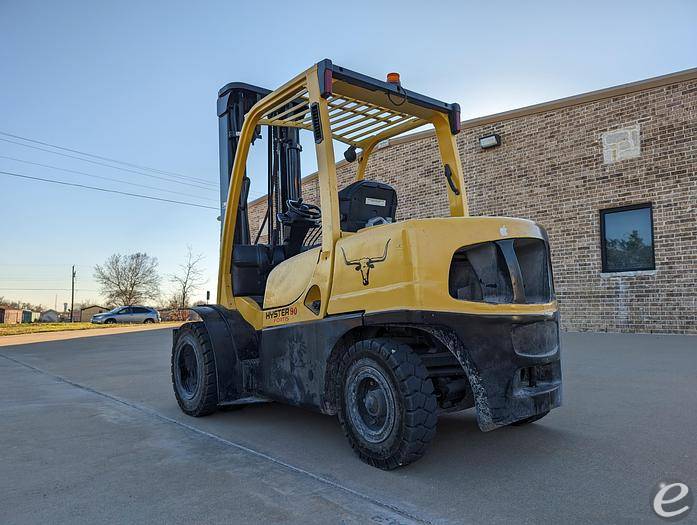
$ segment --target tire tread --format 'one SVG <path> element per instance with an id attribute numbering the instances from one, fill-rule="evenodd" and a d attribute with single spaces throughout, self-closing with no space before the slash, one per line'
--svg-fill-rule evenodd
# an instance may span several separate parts
<path id="1" fill-rule="evenodd" d="M 218 406 L 217 377 L 212 346 L 208 333 L 203 322 L 188 322 L 181 326 L 177 341 L 187 332 L 190 332 L 199 344 L 203 354 L 203 394 L 194 408 L 187 407 L 181 398 L 175 384 L 175 361 L 174 363 L 176 343 L 173 349 L 171 363 L 171 377 L 177 401 L 182 411 L 191 416 L 197 417 L 201 417 L 212 414 L 217 410 Z"/>
<path id="2" fill-rule="evenodd" d="M 340 378 L 336 383 L 336 399 L 340 400 L 338 414 L 342 428 L 354 451 L 364 462 L 384 470 L 390 470 L 413 462 L 422 457 L 435 434 L 437 421 L 437 403 L 432 382 L 419 356 L 407 345 L 388 338 L 377 338 L 358 341 L 341 356 L 339 367 Z M 368 450 L 354 437 L 344 414 L 343 393 L 343 375 L 353 361 L 364 354 L 375 354 L 390 368 L 402 397 L 404 406 L 403 433 L 397 448 L 390 456 L 383 458 L 377 457 Z"/>

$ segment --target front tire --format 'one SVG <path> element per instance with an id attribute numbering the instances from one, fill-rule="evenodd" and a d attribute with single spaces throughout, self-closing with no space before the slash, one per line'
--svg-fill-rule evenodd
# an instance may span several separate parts
<path id="1" fill-rule="evenodd" d="M 419 357 L 409 346 L 385 338 L 361 340 L 349 348 L 342 358 L 340 365 L 337 398 L 339 402 L 338 417 L 351 446 L 361 460 L 378 468 L 389 470 L 411 463 L 423 455 L 435 434 L 437 419 L 436 413 L 437 403 L 432 383 Z"/>
<path id="2" fill-rule="evenodd" d="M 216 411 L 218 395 L 217 388 L 217 378 L 214 358 L 211 341 L 205 326 L 202 322 L 185 323 L 180 329 L 172 350 L 171 369 L 172 382 L 176 399 L 182 411 L 187 414 L 196 417 L 208 415 Z"/>
<path id="3" fill-rule="evenodd" d="M 108 318 L 110 319 L 105 320 L 104 324 L 115 324 L 116 322 L 117 321 L 113 318 Z"/>

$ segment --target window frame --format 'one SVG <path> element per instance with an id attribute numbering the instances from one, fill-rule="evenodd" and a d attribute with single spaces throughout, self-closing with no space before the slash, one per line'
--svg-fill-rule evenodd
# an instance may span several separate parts
<path id="1" fill-rule="evenodd" d="M 655 242 L 654 221 L 653 212 L 653 205 L 651 201 L 637 204 L 601 209 L 599 210 L 600 218 L 600 235 L 601 257 L 602 273 L 618 273 L 642 271 L 656 271 Z M 649 216 L 651 232 L 651 267 L 627 267 L 615 269 L 609 269 L 607 263 L 606 232 L 605 217 L 609 214 L 630 211 L 640 209 L 649 209 Z"/>

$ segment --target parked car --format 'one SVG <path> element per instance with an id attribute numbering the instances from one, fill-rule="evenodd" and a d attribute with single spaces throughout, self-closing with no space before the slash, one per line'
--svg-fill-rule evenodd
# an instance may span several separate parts
<path id="1" fill-rule="evenodd" d="M 97 324 L 130 323 L 153 323 L 162 321 L 159 313 L 155 308 L 133 305 L 135 306 L 125 306 L 117 307 L 107 312 L 92 316 L 91 322 Z"/>

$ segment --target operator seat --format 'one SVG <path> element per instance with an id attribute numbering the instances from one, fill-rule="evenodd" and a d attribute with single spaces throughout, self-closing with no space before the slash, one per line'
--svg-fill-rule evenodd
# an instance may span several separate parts
<path id="1" fill-rule="evenodd" d="M 393 187 L 387 184 L 374 181 L 360 180 L 347 186 L 338 192 L 341 229 L 347 232 L 355 232 L 368 226 L 394 222 L 396 217 L 397 195 Z"/>

